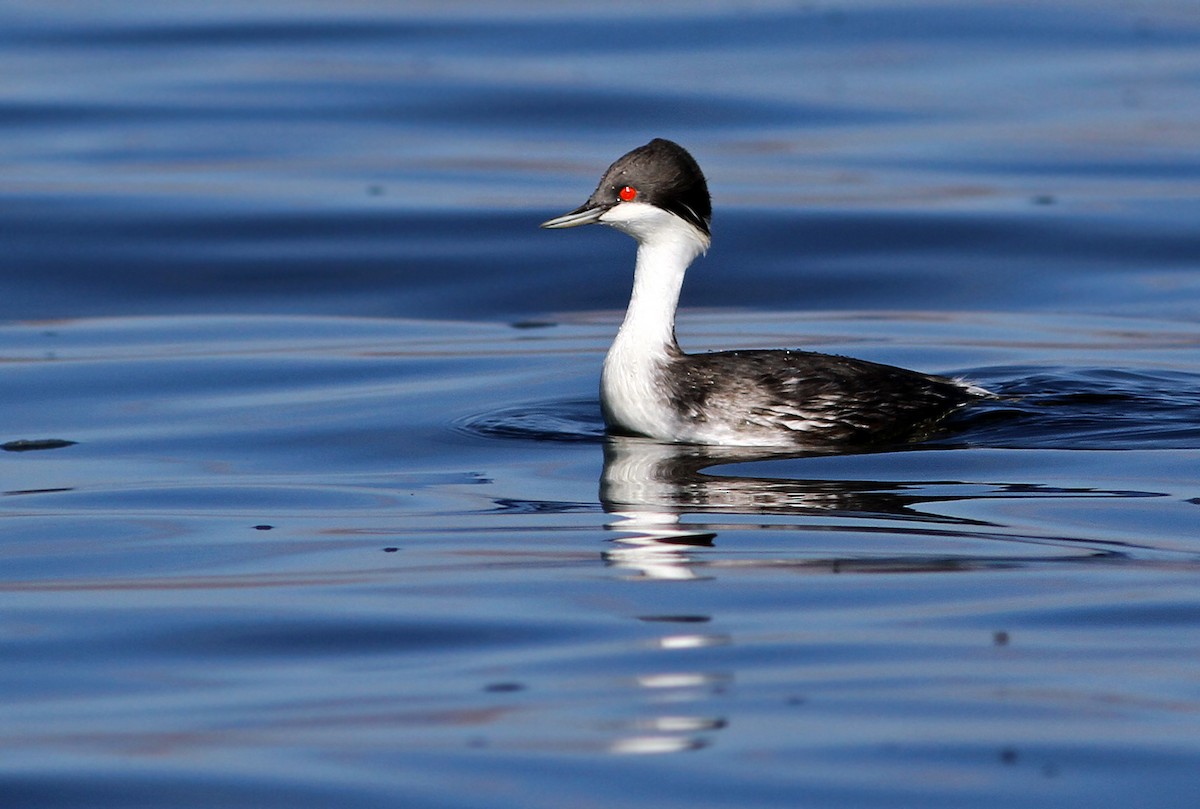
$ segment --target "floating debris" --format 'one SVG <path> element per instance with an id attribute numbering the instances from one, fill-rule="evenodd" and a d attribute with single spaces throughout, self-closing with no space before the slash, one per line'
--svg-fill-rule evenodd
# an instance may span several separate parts
<path id="1" fill-rule="evenodd" d="M 0 444 L 0 449 L 11 452 L 20 452 L 57 449 L 74 445 L 78 442 L 62 439 L 21 439 Z"/>

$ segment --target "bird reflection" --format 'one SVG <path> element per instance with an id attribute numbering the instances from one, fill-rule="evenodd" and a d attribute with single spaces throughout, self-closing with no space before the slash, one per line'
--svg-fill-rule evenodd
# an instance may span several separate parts
<path id="1" fill-rule="evenodd" d="M 931 516 L 913 511 L 914 504 L 927 499 L 902 484 L 882 484 L 868 481 L 798 480 L 738 476 L 704 471 L 723 464 L 797 456 L 742 449 L 663 444 L 643 438 L 612 436 L 606 442 L 600 497 L 604 509 L 616 517 L 608 526 L 621 534 L 604 555 L 606 562 L 633 579 L 686 581 L 708 578 L 713 567 L 696 563 L 697 552 L 713 544 L 716 534 L 711 526 L 685 524 L 682 517 L 688 513 L 806 515 L 852 514 L 929 521 Z M 664 632 L 652 642 L 674 666 L 636 676 L 635 684 L 659 710 L 628 727 L 608 748 L 619 755 L 692 751 L 713 742 L 712 734 L 727 726 L 718 702 L 733 672 L 686 666 L 695 650 L 734 645 L 733 636 L 704 627 L 713 617 L 702 613 L 641 616 L 642 621 L 664 624 Z"/>
<path id="2" fill-rule="evenodd" d="M 961 494 L 937 498 L 906 483 L 854 480 L 762 478 L 704 473 L 707 468 L 735 463 L 804 457 L 795 451 L 786 454 L 759 449 L 736 447 L 707 447 L 666 444 L 636 437 L 610 436 L 605 445 L 604 469 L 600 487 L 600 500 L 610 513 L 638 515 L 649 525 L 656 518 L 667 524 L 681 512 L 744 513 L 801 515 L 838 513 L 960 524 L 976 522 L 914 510 L 914 506 L 939 500 L 961 499 Z M 828 454 L 810 451 L 809 455 Z"/>
<path id="3" fill-rule="evenodd" d="M 624 535 L 614 540 L 604 559 L 638 577 L 661 579 L 700 579 L 719 568 L 750 564 L 780 566 L 816 572 L 934 572 L 1004 568 L 1062 560 L 1087 561 L 1121 559 L 1134 545 L 1124 542 L 1026 534 L 990 521 L 938 513 L 923 507 L 938 502 L 1015 498 L 1157 497 L 1156 492 L 1051 487 L 1037 484 L 920 480 L 866 480 L 764 478 L 708 471 L 722 465 L 830 454 L 822 451 L 780 453 L 767 450 L 663 444 L 648 439 L 614 436 L 607 439 L 600 489 L 600 502 L 615 518 L 607 527 Z M 945 553 L 856 554 L 848 557 L 794 559 L 769 562 L 726 559 L 718 562 L 697 562 L 697 548 L 713 546 L 720 523 L 684 523 L 682 516 L 688 514 L 822 517 L 822 525 L 794 524 L 797 529 L 816 527 L 827 532 L 861 531 L 896 537 L 913 537 L 941 541 L 996 541 L 997 554 Z M 730 521 L 730 527 L 749 528 L 753 523 Z M 1016 546 L 1029 549 L 1029 553 L 1012 553 Z"/>
<path id="4" fill-rule="evenodd" d="M 795 451 L 786 454 L 753 448 L 674 445 L 636 437 L 612 436 L 606 440 L 599 497 L 606 511 L 617 517 L 607 527 L 629 535 L 614 540 L 614 547 L 604 555 L 607 561 L 640 577 L 675 580 L 704 578 L 691 561 L 694 549 L 712 545 L 717 533 L 709 526 L 682 523 L 684 513 L 841 516 L 953 524 L 961 527 L 986 525 L 978 521 L 935 514 L 917 509 L 919 505 L 940 500 L 960 499 L 963 493 L 943 496 L 933 495 L 926 486 L 864 480 L 796 479 L 737 476 L 704 471 L 712 467 L 736 463 L 800 457 Z M 871 563 L 841 561 L 818 563 L 828 567 Z M 945 570 L 946 559 L 935 564 Z"/>
<path id="5" fill-rule="evenodd" d="M 613 518 L 607 527 L 617 534 L 604 554 L 605 562 L 629 580 L 701 580 L 735 568 L 764 567 L 814 573 L 865 572 L 935 572 L 1009 568 L 1054 561 L 1118 560 L 1129 549 L 1122 543 L 1072 540 L 1068 537 L 1031 534 L 997 523 L 936 512 L 931 503 L 999 498 L 1062 497 L 1144 497 L 1154 493 L 1059 488 L 1034 484 L 919 479 L 890 481 L 764 477 L 736 474 L 750 470 L 729 465 L 821 454 L 666 444 L 643 438 L 610 436 L 605 445 L 599 500 Z M 719 664 L 727 658 L 714 649 L 739 644 L 734 634 L 706 627 L 718 618 L 702 610 L 640 616 L 639 620 L 665 624 L 652 646 L 662 654 L 654 669 L 636 677 L 635 684 L 654 708 L 654 717 L 628 725 L 609 749 L 622 754 L 674 752 L 697 749 L 715 741 L 713 734 L 726 726 L 722 697 L 736 670 Z M 854 544 L 844 554 L 799 549 L 782 559 L 709 553 L 724 526 L 742 535 L 756 526 L 754 517 L 783 517 L 774 526 L 804 531 L 816 529 L 824 544 L 861 531 L 888 538 L 917 540 L 917 551 L 910 542 L 887 543 L 884 555 L 863 550 L 872 545 Z M 936 550 L 946 542 L 968 546 L 946 552 Z M 981 547 L 995 547 L 995 552 L 978 553 Z"/>

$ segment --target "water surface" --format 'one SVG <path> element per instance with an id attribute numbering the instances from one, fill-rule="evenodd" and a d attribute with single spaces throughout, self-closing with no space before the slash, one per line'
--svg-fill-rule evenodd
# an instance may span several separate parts
<path id="1" fill-rule="evenodd" d="M 899 4 L 891 2 L 626 5 L 271 3 L 9 5 L 0 15 L 0 67 L 15 80 L 1 89 L 0 262 L 0 685 L 0 788 L 6 806 L 523 806 L 1191 806 L 1200 783 L 1200 362 L 1196 121 L 1200 104 L 1200 17 L 1187 2 Z M 869 452 L 771 457 L 605 439 L 595 394 L 601 360 L 628 293 L 633 245 L 610 231 L 539 232 L 537 222 L 580 204 L 610 160 L 656 135 L 679 139 L 702 161 L 715 196 L 714 248 L 690 273 L 678 335 L 688 350 L 794 345 L 971 378 L 998 394 L 926 442 Z"/>

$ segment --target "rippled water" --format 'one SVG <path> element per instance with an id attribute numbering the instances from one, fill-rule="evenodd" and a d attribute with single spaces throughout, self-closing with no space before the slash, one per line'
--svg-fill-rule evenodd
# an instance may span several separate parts
<path id="1" fill-rule="evenodd" d="M 1192 806 L 1200 780 L 1200 213 L 1195 131 L 1200 131 L 1200 15 L 1188 2 L 614 4 L 588 8 L 539 3 L 10 4 L 1 10 L 0 187 L 0 599 L 0 790 L 4 806 L 921 806 Z M 613 157 L 657 134 L 683 141 L 704 165 L 715 195 L 714 249 L 690 274 L 678 331 L 687 349 L 795 345 L 968 377 L 998 394 L 926 442 L 877 452 L 776 457 L 605 438 L 595 394 L 600 362 L 627 296 L 633 245 L 610 231 L 538 232 L 537 222 L 581 203 Z"/>

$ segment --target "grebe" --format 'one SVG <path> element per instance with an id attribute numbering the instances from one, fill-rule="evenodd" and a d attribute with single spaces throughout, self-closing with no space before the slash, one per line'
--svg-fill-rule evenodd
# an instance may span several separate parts
<path id="1" fill-rule="evenodd" d="M 695 159 L 677 143 L 658 138 L 617 159 L 606 171 L 594 193 L 576 210 L 542 223 L 542 228 L 567 228 L 596 223 L 609 225 L 633 237 L 638 243 L 632 295 L 625 317 L 604 362 L 601 380 L 601 407 L 610 432 L 646 436 L 663 442 L 733 446 L 791 446 L 873 443 L 917 437 L 951 412 L 987 393 L 958 381 L 858 359 L 798 350 L 740 350 L 686 355 L 675 338 L 674 319 L 686 268 L 710 246 L 711 202 L 705 179 Z"/>

